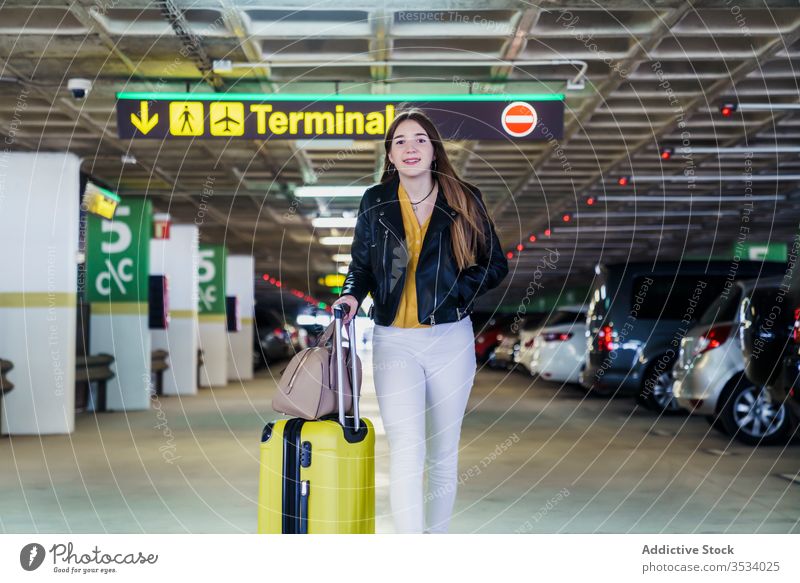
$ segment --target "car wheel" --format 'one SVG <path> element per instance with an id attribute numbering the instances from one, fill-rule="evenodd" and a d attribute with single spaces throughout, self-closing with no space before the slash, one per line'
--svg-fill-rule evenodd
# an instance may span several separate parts
<path id="1" fill-rule="evenodd" d="M 260 370 L 266 366 L 264 360 L 264 358 L 260 350 L 254 348 L 253 353 L 253 367 L 254 371 Z"/>
<path id="2" fill-rule="evenodd" d="M 720 419 L 728 434 L 749 445 L 771 445 L 783 443 L 788 439 L 793 428 L 792 419 L 783 405 L 777 405 L 772 403 L 764 389 L 755 385 L 744 377 L 733 387 L 725 400 L 720 412 Z"/>
<path id="3" fill-rule="evenodd" d="M 636 401 L 649 409 L 662 414 L 676 414 L 683 411 L 675 399 L 672 391 L 673 381 L 671 374 L 671 366 L 667 366 L 664 370 L 658 371 L 651 368 L 646 375 L 639 394 Z"/>
<path id="4" fill-rule="evenodd" d="M 660 373 L 654 384 L 650 397 L 649 404 L 652 409 L 660 413 L 671 414 L 680 413 L 682 409 L 673 395 L 673 380 L 669 371 Z"/>

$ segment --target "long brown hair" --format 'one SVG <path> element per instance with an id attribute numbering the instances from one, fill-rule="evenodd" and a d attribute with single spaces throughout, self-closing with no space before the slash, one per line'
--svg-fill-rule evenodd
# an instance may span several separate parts
<path id="1" fill-rule="evenodd" d="M 442 192 L 448 205 L 459 213 L 451 228 L 451 240 L 455 258 L 460 270 L 474 264 L 479 250 L 485 251 L 488 243 L 481 234 L 484 215 L 491 223 L 491 218 L 483 210 L 466 182 L 461 179 L 448 157 L 438 129 L 424 112 L 417 108 L 399 110 L 387 130 L 384 143 L 385 147 L 384 170 L 380 180 L 382 184 L 398 176 L 396 167 L 388 158 L 393 137 L 399 124 L 407 120 L 413 120 L 420 124 L 427 134 L 433 146 L 435 156 L 431 170 L 441 187 Z"/>

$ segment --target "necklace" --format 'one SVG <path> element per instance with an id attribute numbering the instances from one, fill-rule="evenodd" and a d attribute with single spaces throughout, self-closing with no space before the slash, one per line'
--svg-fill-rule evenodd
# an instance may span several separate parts
<path id="1" fill-rule="evenodd" d="M 431 189 L 427 195 L 418 201 L 414 202 L 415 201 L 411 201 L 412 207 L 413 210 L 416 211 L 418 207 L 419 204 L 425 200 L 431 195 L 434 190 L 436 183 L 434 180 Z M 410 196 L 409 199 L 410 201 Z"/>

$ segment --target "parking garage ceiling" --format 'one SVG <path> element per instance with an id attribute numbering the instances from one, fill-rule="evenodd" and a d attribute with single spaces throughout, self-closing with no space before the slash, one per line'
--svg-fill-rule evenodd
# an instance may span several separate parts
<path id="1" fill-rule="evenodd" d="M 319 236 L 346 233 L 312 228 L 313 216 L 356 211 L 358 199 L 332 201 L 294 198 L 294 189 L 302 184 L 368 186 L 377 180 L 382 160 L 382 141 L 131 141 L 117 138 L 115 104 L 118 91 L 290 93 L 564 93 L 566 102 L 563 139 L 537 142 L 454 141 L 447 147 L 463 177 L 481 187 L 511 261 L 512 277 L 483 299 L 488 304 L 516 305 L 549 247 L 559 249 L 559 263 L 544 274 L 552 292 L 591 281 L 595 262 L 730 255 L 746 213 L 750 241 L 787 242 L 797 233 L 800 117 L 790 106 L 799 103 L 796 64 L 800 55 L 800 9 L 796 2 L 722 1 L 499 2 L 493 1 L 423 2 L 290 2 L 278 11 L 265 2 L 232 0 L 207 1 L 121 2 L 0 2 L 0 131 L 10 149 L 33 151 L 69 150 L 83 157 L 83 171 L 127 196 L 149 196 L 156 211 L 171 213 L 175 222 L 195 222 L 202 209 L 202 241 L 226 243 L 231 253 L 254 253 L 257 272 L 274 274 L 288 286 L 326 297 L 316 277 L 336 270 L 331 255 L 349 250 L 320 245 Z M 73 100 L 66 81 L 77 76 L 93 80 L 93 89 L 85 100 Z M 773 105 L 722 117 L 719 107 L 727 102 Z M 226 71 L 214 64 L 223 59 L 236 65 Z"/>

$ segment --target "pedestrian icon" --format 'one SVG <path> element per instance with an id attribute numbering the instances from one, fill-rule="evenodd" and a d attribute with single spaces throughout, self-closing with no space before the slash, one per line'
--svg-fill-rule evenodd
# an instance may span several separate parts
<path id="1" fill-rule="evenodd" d="M 212 102 L 210 105 L 209 115 L 210 121 L 210 134 L 213 136 L 240 136 L 244 134 L 244 105 L 240 102 Z"/>
<path id="2" fill-rule="evenodd" d="M 204 110 L 202 102 L 171 102 L 169 107 L 170 127 L 170 134 L 178 136 L 199 136 L 204 134 Z"/>

